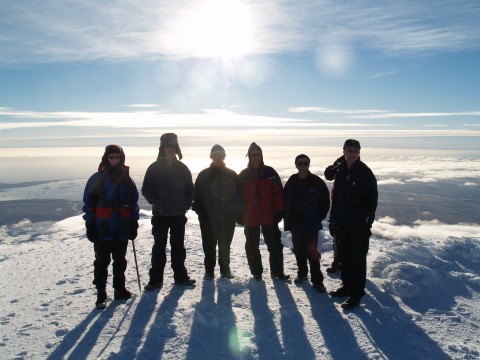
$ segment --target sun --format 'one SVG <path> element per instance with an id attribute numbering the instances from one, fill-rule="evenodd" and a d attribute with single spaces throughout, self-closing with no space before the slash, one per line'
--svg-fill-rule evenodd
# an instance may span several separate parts
<path id="1" fill-rule="evenodd" d="M 244 56 L 253 51 L 255 46 L 254 33 L 254 19 L 246 4 L 238 0 L 209 0 L 201 3 L 183 12 L 181 18 L 176 21 L 174 34 L 173 38 L 177 45 L 182 51 L 190 56 L 199 57 L 236 58 Z"/>

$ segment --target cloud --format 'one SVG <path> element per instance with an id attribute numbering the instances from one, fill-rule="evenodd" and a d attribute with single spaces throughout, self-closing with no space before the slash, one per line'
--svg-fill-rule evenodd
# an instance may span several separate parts
<path id="1" fill-rule="evenodd" d="M 391 118 L 408 118 L 431 117 L 442 117 L 465 116 L 480 116 L 480 111 L 468 111 L 464 112 L 436 112 L 414 113 L 387 113 L 387 112 L 379 114 L 355 115 L 352 116 L 352 118 L 363 119 L 368 119 Z"/>
<path id="2" fill-rule="evenodd" d="M 400 185 L 405 184 L 405 182 L 401 180 L 393 178 L 389 178 L 387 179 L 380 180 L 376 183 L 379 185 Z"/>
<path id="3" fill-rule="evenodd" d="M 448 52 L 476 48 L 480 45 L 480 5 L 474 1 L 441 1 L 433 8 L 429 2 L 415 3 L 410 1 L 407 6 L 402 2 L 379 2 L 370 0 L 342 3 L 331 1 L 305 1 L 300 4 L 293 2 L 267 0 L 262 2 L 248 1 L 243 2 L 254 21 L 255 46 L 249 50 L 253 54 L 266 55 L 309 50 L 327 44 L 348 44 L 347 52 L 344 47 L 335 52 L 345 61 L 354 56 L 356 47 L 366 47 L 387 53 L 413 54 L 437 52 Z M 159 57 L 187 57 L 192 55 L 192 50 L 174 41 L 175 35 L 183 21 L 191 17 L 193 9 L 202 5 L 203 1 L 157 1 L 151 0 L 135 1 L 119 0 L 114 3 L 85 0 L 81 2 L 48 0 L 42 1 L 29 0 L 20 2 L 7 1 L 2 3 L 2 16 L 0 20 L 0 63 L 9 64 L 99 60 L 155 59 Z"/>
<path id="4" fill-rule="evenodd" d="M 463 237 L 480 238 L 480 227 L 476 224 L 445 224 L 437 220 L 428 221 L 418 220 L 414 222 L 412 226 L 404 225 L 399 226 L 395 224 L 395 220 L 390 217 L 386 217 L 375 220 L 372 229 L 373 236 L 377 237 L 394 240 L 404 239 L 414 237 L 433 239 L 444 239 L 450 236 L 454 236 L 459 238 Z"/>

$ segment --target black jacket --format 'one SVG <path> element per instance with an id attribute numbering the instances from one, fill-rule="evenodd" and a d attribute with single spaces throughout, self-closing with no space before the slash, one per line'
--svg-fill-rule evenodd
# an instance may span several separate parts
<path id="1" fill-rule="evenodd" d="M 286 207 L 284 217 L 284 229 L 287 231 L 298 226 L 303 226 L 306 233 L 317 232 L 322 228 L 322 221 L 326 216 L 330 207 L 330 195 L 327 187 L 324 181 L 317 176 L 309 172 L 305 179 L 300 179 L 299 174 L 295 174 L 290 177 L 287 182 L 284 189 L 286 201 Z"/>
<path id="2" fill-rule="evenodd" d="M 346 162 L 341 164 L 336 174 L 332 192 L 332 206 L 330 214 L 330 222 L 334 222 L 339 226 L 347 226 L 370 227 L 374 221 L 378 198 L 377 181 L 371 169 L 359 159 L 352 165 L 351 169 L 348 169 Z"/>
<path id="3" fill-rule="evenodd" d="M 241 190 L 238 176 L 236 172 L 224 166 L 216 166 L 212 165 L 200 172 L 195 182 L 195 195 L 193 209 L 200 217 L 207 216 L 210 218 L 227 218 L 236 219 L 242 213 L 241 204 Z"/>

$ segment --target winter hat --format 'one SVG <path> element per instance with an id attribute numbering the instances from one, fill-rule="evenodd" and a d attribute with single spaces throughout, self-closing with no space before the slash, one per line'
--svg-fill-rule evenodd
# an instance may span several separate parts
<path id="1" fill-rule="evenodd" d="M 178 139 L 176 134 L 174 133 L 164 133 L 160 138 L 160 146 L 169 145 L 173 144 L 178 145 Z"/>
<path id="2" fill-rule="evenodd" d="M 252 142 L 249 147 L 248 149 L 247 156 L 250 158 L 251 153 L 256 150 L 260 151 L 260 152 L 263 158 L 263 153 L 261 147 L 259 146 L 254 142 Z"/>
<path id="3" fill-rule="evenodd" d="M 210 157 L 212 160 L 215 155 L 222 155 L 224 158 L 226 155 L 224 148 L 221 145 L 215 144 L 212 148 L 211 150 Z"/>
<path id="4" fill-rule="evenodd" d="M 307 155 L 303 154 L 299 154 L 301 155 L 296 156 L 295 161 L 295 165 L 299 159 L 304 158 L 308 161 L 309 165 L 310 163 L 310 159 Z"/>
<path id="5" fill-rule="evenodd" d="M 180 160 L 181 160 L 183 156 L 181 150 L 179 146 L 177 135 L 174 133 L 164 133 L 160 138 L 160 146 L 159 153 L 160 151 L 159 158 L 163 158 L 164 156 L 164 151 L 165 145 L 175 145 L 176 149 L 175 148 L 175 153 L 178 155 Z"/>
<path id="6" fill-rule="evenodd" d="M 106 146 L 101 162 L 99 166 L 99 171 L 100 171 L 109 166 L 108 157 L 111 154 L 120 154 L 120 160 L 119 164 L 123 166 L 124 166 L 125 162 L 125 155 L 123 149 L 118 145 L 113 144 Z"/>
<path id="7" fill-rule="evenodd" d="M 347 147 L 354 147 L 359 149 L 360 151 L 361 147 L 359 141 L 358 141 L 354 139 L 349 139 L 345 141 L 343 148 L 344 150 Z"/>

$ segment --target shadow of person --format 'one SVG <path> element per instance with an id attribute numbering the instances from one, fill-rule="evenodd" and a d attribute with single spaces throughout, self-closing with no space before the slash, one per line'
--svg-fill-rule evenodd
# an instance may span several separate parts
<path id="1" fill-rule="evenodd" d="M 257 346 L 258 356 L 259 359 L 278 359 L 284 357 L 283 348 L 278 337 L 278 333 L 275 325 L 273 313 L 268 306 L 268 300 L 265 282 L 251 279 L 248 285 L 249 289 L 251 311 L 252 311 L 254 318 L 254 340 Z"/>
<path id="2" fill-rule="evenodd" d="M 174 285 L 171 289 L 168 295 L 165 296 L 162 303 L 157 311 L 157 314 L 148 332 L 143 346 L 137 354 L 137 358 L 158 359 L 162 358 L 163 350 L 168 339 L 176 337 L 176 332 L 174 327 L 172 327 L 172 322 L 179 300 L 186 290 L 188 290 L 187 287 Z"/>
<path id="3" fill-rule="evenodd" d="M 362 308 L 358 309 L 353 312 L 360 322 L 363 329 L 367 333 L 373 347 L 375 347 L 380 354 L 389 359 L 399 358 L 406 359 L 434 359 L 438 360 L 451 358 L 439 347 L 439 345 L 431 338 L 412 320 L 412 316 L 404 311 L 393 297 L 389 293 L 381 291 L 373 282 L 367 279 L 367 287 L 370 296 L 365 296 Z"/>
<path id="4" fill-rule="evenodd" d="M 321 353 L 329 353 L 333 359 L 366 359 L 368 358 L 360 347 L 357 340 L 354 332 L 349 322 L 344 319 L 333 301 L 329 298 L 327 294 L 321 294 L 309 286 L 305 291 L 311 305 L 311 311 L 313 319 L 317 322 L 319 328 L 322 334 L 325 349 L 318 348 L 314 348 L 314 351 L 317 356 Z"/>
<path id="5" fill-rule="evenodd" d="M 186 359 L 235 359 L 246 358 L 241 352 L 238 337 L 238 331 L 235 316 L 232 309 L 232 295 L 234 291 L 232 284 L 219 280 L 216 284 L 212 281 L 203 281 L 202 294 L 200 301 L 196 305 Z M 215 285 L 217 285 L 217 302 L 214 301 L 215 289 Z"/>
<path id="6" fill-rule="evenodd" d="M 131 359 L 135 358 L 139 347 L 147 326 L 154 312 L 157 302 L 158 291 L 149 292 L 143 292 L 132 317 L 129 329 L 125 334 L 121 344 L 119 352 L 115 355 L 119 358 Z"/>
<path id="7" fill-rule="evenodd" d="M 84 320 L 79 323 L 76 327 L 68 332 L 63 338 L 61 342 L 49 356 L 47 359 L 51 360 L 64 358 L 69 351 L 76 346 L 78 340 L 82 337 L 89 325 L 97 316 L 100 317 L 102 313 L 97 309 L 93 309 L 87 316 Z"/>
<path id="8" fill-rule="evenodd" d="M 80 329 L 89 324 L 83 321 L 81 326 L 76 327 L 72 336 L 66 336 L 61 344 L 66 343 L 55 350 L 49 357 L 49 359 L 56 359 L 61 358 L 68 353 L 69 349 L 74 349 L 68 356 L 69 358 L 78 359 L 87 359 L 95 346 L 99 337 L 106 325 L 114 316 L 116 309 L 123 302 L 117 301 L 113 301 L 105 310 L 93 310 L 92 312 L 86 320 L 93 314 L 93 316 L 99 315 L 96 321 L 93 323 L 80 341 L 77 340 L 81 337 Z M 133 303 L 133 301 L 129 301 L 123 316 L 117 325 L 117 329 L 121 327 L 121 325 Z M 104 350 L 108 345 L 110 341 L 107 341 L 105 347 L 99 350 L 93 357 L 101 357 Z M 76 342 L 70 346 L 68 344 L 72 341 Z M 110 339 L 115 335 L 116 331 Z"/>
<path id="9" fill-rule="evenodd" d="M 285 357 L 292 360 L 301 354 L 301 357 L 305 359 L 315 359 L 315 353 L 309 341 L 305 332 L 305 324 L 302 316 L 299 311 L 296 303 L 292 295 L 288 284 L 278 281 L 274 281 L 274 288 L 280 304 L 280 319 L 282 338 L 285 350 Z"/>

